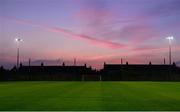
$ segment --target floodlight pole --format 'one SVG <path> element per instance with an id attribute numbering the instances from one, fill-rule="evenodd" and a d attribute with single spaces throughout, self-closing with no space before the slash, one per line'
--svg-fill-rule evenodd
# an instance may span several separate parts
<path id="1" fill-rule="evenodd" d="M 23 39 L 17 38 L 15 40 L 17 44 L 17 68 L 19 68 L 20 55 L 20 51 L 19 44 L 22 40 Z"/>
<path id="2" fill-rule="evenodd" d="M 17 68 L 19 68 L 19 47 L 18 45 L 17 52 Z"/>
<path id="3" fill-rule="evenodd" d="M 172 64 L 171 59 L 171 40 L 169 38 L 169 64 L 171 65 Z"/>
<path id="4" fill-rule="evenodd" d="M 172 41 L 174 37 L 172 36 L 165 38 L 168 39 L 169 43 L 169 63 L 171 66 L 172 62 L 172 57 L 171 54 L 172 56 L 171 50 L 172 52 L 171 47 L 171 41 Z"/>

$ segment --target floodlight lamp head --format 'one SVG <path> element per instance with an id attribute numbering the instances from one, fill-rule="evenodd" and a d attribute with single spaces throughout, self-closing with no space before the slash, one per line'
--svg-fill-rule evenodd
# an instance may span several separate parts
<path id="1" fill-rule="evenodd" d="M 23 40 L 19 38 L 15 38 L 16 43 L 17 42 L 19 42 L 23 41 Z"/>
<path id="2" fill-rule="evenodd" d="M 170 36 L 165 39 L 172 40 L 175 38 L 173 36 Z"/>

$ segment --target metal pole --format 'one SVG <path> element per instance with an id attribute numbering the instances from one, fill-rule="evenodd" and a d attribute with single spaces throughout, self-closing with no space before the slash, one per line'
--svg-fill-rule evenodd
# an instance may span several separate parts
<path id="1" fill-rule="evenodd" d="M 121 57 L 121 66 L 123 63 L 123 59 Z"/>
<path id="2" fill-rule="evenodd" d="M 169 63 L 171 66 L 172 61 L 171 63 L 171 40 L 169 40 Z"/>
<path id="3" fill-rule="evenodd" d="M 17 68 L 19 68 L 19 46 L 17 49 Z"/>
<path id="4" fill-rule="evenodd" d="M 17 68 L 19 68 L 20 56 L 20 52 L 19 43 L 23 40 L 19 38 L 16 38 L 15 40 L 17 44 Z"/>
<path id="5" fill-rule="evenodd" d="M 74 58 L 74 66 L 76 66 L 76 58 Z"/>
<path id="6" fill-rule="evenodd" d="M 29 68 L 31 65 L 31 59 L 29 57 Z"/>

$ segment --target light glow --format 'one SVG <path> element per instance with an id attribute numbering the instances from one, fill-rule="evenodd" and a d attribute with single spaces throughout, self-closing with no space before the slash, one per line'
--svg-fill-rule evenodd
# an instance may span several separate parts
<path id="1" fill-rule="evenodd" d="M 23 41 L 23 40 L 19 38 L 15 38 L 16 43 L 17 42 L 19 42 Z"/>
<path id="2" fill-rule="evenodd" d="M 175 38 L 173 36 L 170 36 L 165 39 L 172 40 Z"/>

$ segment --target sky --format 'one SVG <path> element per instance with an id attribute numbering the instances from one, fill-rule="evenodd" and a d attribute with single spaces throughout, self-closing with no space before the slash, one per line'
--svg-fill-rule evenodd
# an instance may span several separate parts
<path id="1" fill-rule="evenodd" d="M 60 64 L 64 61 L 71 65 L 75 57 L 78 65 L 85 63 L 90 66 L 97 68 L 101 68 L 104 62 L 109 63 L 114 63 L 119 64 L 122 57 L 124 64 L 127 60 L 131 64 L 148 64 L 150 60 L 154 64 L 163 64 L 164 57 L 168 64 L 168 41 L 165 37 L 172 36 L 175 38 L 172 42 L 172 58 L 174 62 L 180 61 L 180 0 L 0 0 L 0 65 L 9 67 L 16 65 L 17 43 L 13 40 L 16 38 L 20 38 L 24 40 L 19 43 L 20 53 L 20 61 L 26 64 L 29 58 L 35 62 L 45 61 L 45 65 L 56 64 Z"/>

